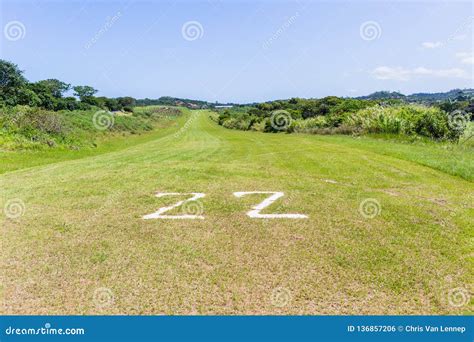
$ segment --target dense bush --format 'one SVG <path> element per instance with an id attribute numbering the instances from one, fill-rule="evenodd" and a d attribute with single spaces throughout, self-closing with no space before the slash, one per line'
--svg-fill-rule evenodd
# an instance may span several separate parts
<path id="1" fill-rule="evenodd" d="M 345 99 L 334 97 L 328 97 L 323 99 L 315 100 L 291 99 L 287 101 L 279 101 L 259 104 L 254 107 L 242 107 L 220 112 L 216 122 L 227 128 L 245 130 L 254 130 L 268 132 L 293 132 L 319 134 L 350 134 L 381 133 L 424 136 L 436 140 L 458 140 L 462 135 L 465 129 L 465 124 L 470 116 L 463 117 L 463 110 L 452 117 L 439 107 L 410 104 L 402 104 L 398 102 L 394 102 L 387 106 L 385 101 L 383 106 L 374 101 L 351 99 Z M 274 116 L 276 112 L 286 116 L 282 119 L 285 124 L 280 127 L 275 127 Z"/>
<path id="2" fill-rule="evenodd" d="M 375 106 L 363 109 L 345 119 L 346 125 L 357 127 L 368 133 L 383 133 L 413 135 L 418 135 L 439 140 L 457 140 L 463 134 L 463 127 L 451 123 L 448 114 L 438 108 L 419 105 L 404 105 L 388 107 Z"/>
<path id="3" fill-rule="evenodd" d="M 174 117 L 178 116 L 182 113 L 181 112 L 178 108 L 174 107 L 162 106 L 148 106 L 144 107 L 135 107 L 133 110 L 134 114 L 145 118 L 153 118 Z"/>
<path id="4" fill-rule="evenodd" d="M 282 100 L 257 104 L 255 107 L 237 107 L 230 110 L 225 110 L 219 113 L 218 123 L 224 127 L 236 129 L 264 131 L 267 132 L 314 132 L 315 129 L 337 127 L 341 125 L 345 116 L 356 112 L 361 109 L 375 104 L 376 102 L 364 100 L 338 98 L 340 97 L 331 96 L 320 99 L 306 99 L 294 98 L 287 100 Z M 287 127 L 275 127 L 271 120 L 272 116 L 277 111 L 283 111 L 288 114 L 287 121 L 291 124 Z"/>
<path id="5" fill-rule="evenodd" d="M 328 121 L 326 117 L 324 116 L 315 116 L 317 117 L 313 117 L 303 120 L 296 120 L 291 123 L 291 130 L 295 132 L 304 133 L 315 133 L 319 130 L 328 127 Z"/>
<path id="6" fill-rule="evenodd" d="M 32 148 L 46 145 L 51 147 L 61 143 L 66 143 L 75 144 L 75 137 L 71 135 L 65 117 L 56 112 L 47 111 L 43 109 L 33 108 L 26 106 L 17 106 L 15 107 L 6 107 L 1 109 L 0 114 L 0 141 L 3 148 L 9 148 L 14 146 Z"/>

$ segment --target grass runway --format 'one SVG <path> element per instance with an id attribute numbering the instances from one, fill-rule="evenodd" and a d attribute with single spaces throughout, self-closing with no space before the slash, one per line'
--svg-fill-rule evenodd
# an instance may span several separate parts
<path id="1" fill-rule="evenodd" d="M 189 113 L 151 139 L 105 153 L 41 165 L 22 162 L 22 168 L 0 174 L 0 204 L 8 210 L 9 201 L 15 200 L 22 205 L 22 217 L 14 218 L 1 215 L 1 257 L 0 294 L 2 298 L 1 314 L 371 314 L 455 314 L 472 313 L 472 305 L 455 306 L 459 296 L 470 296 L 473 273 L 472 260 L 474 211 L 473 157 L 468 155 L 458 162 L 460 177 L 443 172 L 443 160 L 421 160 L 422 150 L 377 139 L 355 139 L 351 137 L 269 134 L 224 129 L 209 119 L 209 112 L 202 110 Z M 198 210 L 204 220 L 142 220 L 143 216 L 190 197 L 187 193 L 205 193 L 204 197 L 187 210 Z M 233 192 L 281 191 L 285 195 L 263 210 L 261 214 L 296 213 L 307 215 L 306 219 L 262 219 L 247 217 L 246 212 L 267 198 L 269 194 L 253 194 L 236 198 Z M 183 208 L 178 206 L 165 214 L 181 216 Z M 155 192 L 183 193 L 183 195 L 156 197 Z M 441 167 L 427 167 L 436 161 Z"/>

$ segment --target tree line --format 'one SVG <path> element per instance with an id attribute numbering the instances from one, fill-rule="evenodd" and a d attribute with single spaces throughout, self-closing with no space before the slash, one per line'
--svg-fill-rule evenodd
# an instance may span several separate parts
<path id="1" fill-rule="evenodd" d="M 214 116 L 217 123 L 227 128 L 233 129 L 291 133 L 295 132 L 321 134 L 350 134 L 355 135 L 373 133 L 395 134 L 426 137 L 435 140 L 445 140 L 458 141 L 464 134 L 473 116 L 474 108 L 473 99 L 459 98 L 431 104 L 409 103 L 403 99 L 395 98 L 366 99 L 344 98 L 332 96 L 319 99 L 308 99 L 294 98 L 287 100 L 280 100 L 256 104 L 252 106 L 239 106 L 229 109 L 218 111 L 218 115 Z"/>
<path id="2" fill-rule="evenodd" d="M 136 102 L 135 98 L 129 97 L 120 97 L 116 98 L 100 97 L 94 95 L 99 91 L 88 85 L 81 85 L 73 86 L 65 82 L 55 79 L 47 79 L 34 82 L 29 82 L 15 63 L 0 59 L 0 106 L 7 106 L 26 105 L 32 107 L 38 107 L 54 111 L 65 110 L 87 110 L 94 106 L 107 110 L 114 111 L 131 111 Z M 72 90 L 74 96 L 64 96 Z"/>

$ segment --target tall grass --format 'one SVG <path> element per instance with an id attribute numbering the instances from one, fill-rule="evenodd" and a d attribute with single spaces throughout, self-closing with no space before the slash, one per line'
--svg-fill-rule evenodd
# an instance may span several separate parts
<path id="1" fill-rule="evenodd" d="M 376 106 L 365 108 L 352 115 L 347 116 L 344 121 L 349 126 L 356 127 L 367 133 L 384 133 L 393 134 L 416 135 L 424 136 L 436 140 L 458 140 L 464 131 L 467 120 L 463 124 L 462 120 L 453 121 L 445 112 L 438 108 L 419 105 L 403 105 L 390 107 Z"/>

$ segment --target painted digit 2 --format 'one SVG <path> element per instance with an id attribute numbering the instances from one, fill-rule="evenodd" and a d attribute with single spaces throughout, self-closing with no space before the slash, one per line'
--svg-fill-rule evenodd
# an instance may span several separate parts
<path id="1" fill-rule="evenodd" d="M 205 197 L 205 193 L 188 193 L 193 196 L 185 200 L 180 201 L 170 206 L 160 208 L 154 213 L 147 215 L 143 216 L 143 219 L 204 219 L 204 216 L 200 215 L 192 215 L 188 214 L 178 215 L 163 215 L 164 213 L 169 211 L 180 206 L 181 206 L 187 202 L 196 201 L 201 198 Z M 181 195 L 181 193 L 157 193 L 155 197 L 174 196 Z"/>
<path id="2" fill-rule="evenodd" d="M 257 194 L 273 194 L 267 198 L 263 201 L 257 205 L 252 207 L 252 210 L 247 212 L 247 216 L 254 218 L 276 219 L 281 218 L 300 219 L 304 218 L 308 218 L 308 216 L 301 214 L 260 214 L 261 210 L 262 210 L 270 205 L 278 199 L 284 196 L 284 192 L 255 191 L 250 192 L 234 192 L 234 196 L 238 197 L 242 197 L 246 195 Z"/>

